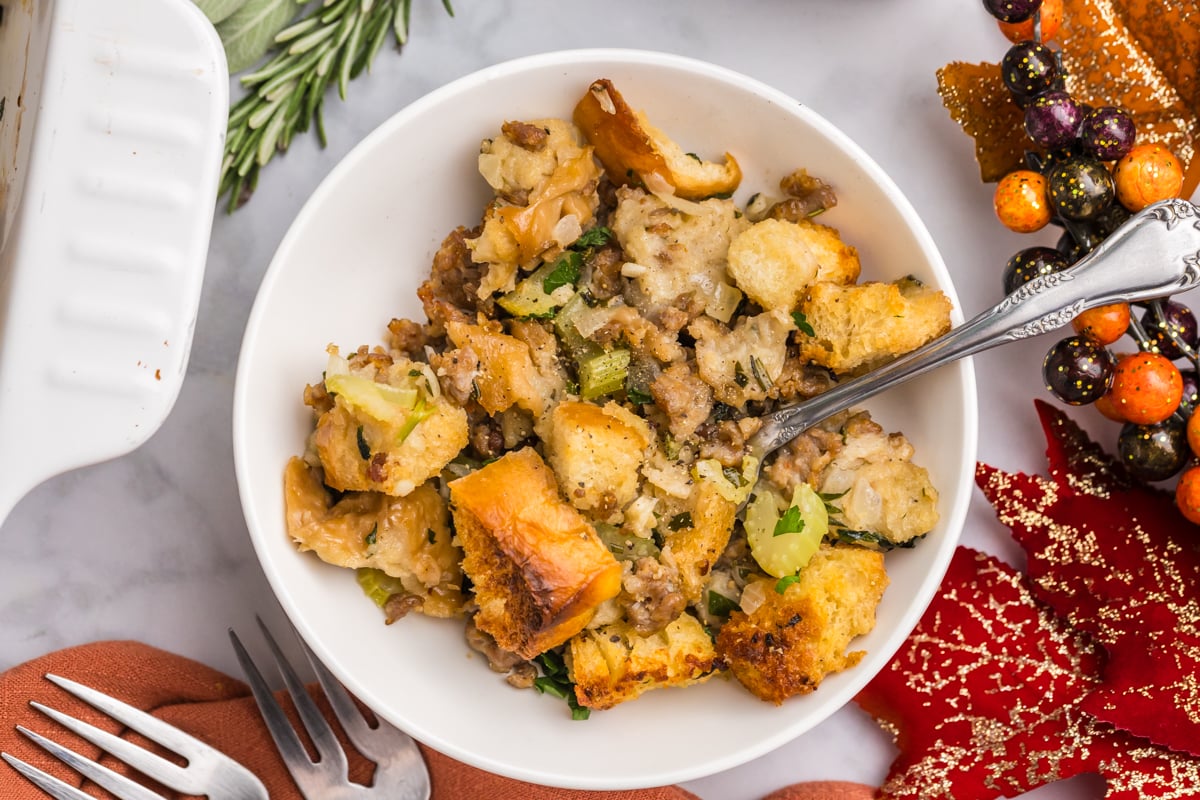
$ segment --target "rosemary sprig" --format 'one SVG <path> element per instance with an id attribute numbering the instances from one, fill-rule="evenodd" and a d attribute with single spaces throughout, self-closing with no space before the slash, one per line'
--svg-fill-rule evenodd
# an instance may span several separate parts
<path id="1" fill-rule="evenodd" d="M 306 133 L 313 124 L 322 147 L 327 144 L 323 115 L 324 100 L 330 84 L 336 83 L 339 97 L 345 101 L 349 82 L 368 69 L 390 33 L 399 48 L 407 42 L 412 0 L 322 0 L 316 7 L 274 37 L 278 52 L 262 67 L 240 78 L 248 93 L 231 108 L 219 194 L 229 193 L 229 212 L 245 204 L 256 187 L 260 169 L 277 153 L 287 149 L 296 133 Z M 450 0 L 441 0 L 448 14 L 454 15 Z"/>

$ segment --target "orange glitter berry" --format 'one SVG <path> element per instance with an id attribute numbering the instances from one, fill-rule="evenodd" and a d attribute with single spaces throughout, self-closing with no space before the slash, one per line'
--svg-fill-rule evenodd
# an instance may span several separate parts
<path id="1" fill-rule="evenodd" d="M 1063 0 L 1043 0 L 1039 10 L 1041 27 L 1041 42 L 1047 42 L 1054 38 L 1061 26 L 1063 18 Z M 1035 39 L 1034 30 L 1034 17 L 1030 18 L 1018 23 L 1006 23 L 998 20 L 999 29 L 1011 42 L 1016 43 Z"/>
<path id="2" fill-rule="evenodd" d="M 1103 346 L 1114 343 L 1124 335 L 1129 325 L 1131 313 L 1129 303 L 1118 303 L 1096 307 L 1083 311 L 1072 320 L 1072 326 L 1077 333 L 1094 342 Z"/>
<path id="3" fill-rule="evenodd" d="M 1194 412 L 1190 415 L 1187 423 L 1186 430 L 1187 439 L 1189 446 L 1193 453 L 1200 457 L 1200 413 Z"/>
<path id="4" fill-rule="evenodd" d="M 1128 210 L 1136 212 L 1157 201 L 1178 197 L 1182 189 L 1183 170 L 1179 161 L 1170 150 L 1158 144 L 1144 144 L 1136 146 L 1118 161 L 1113 171 L 1117 199 Z"/>
<path id="5" fill-rule="evenodd" d="M 1175 412 L 1182 398 L 1183 382 L 1178 368 L 1167 358 L 1157 353 L 1140 352 L 1120 357 L 1114 370 L 1110 392 L 1114 407 L 1129 422 L 1139 425 L 1155 424 L 1168 418 Z"/>
<path id="6" fill-rule="evenodd" d="M 1094 408 L 1103 416 L 1113 421 L 1123 423 L 1128 422 L 1115 405 L 1110 391 L 1095 401 Z"/>
<path id="7" fill-rule="evenodd" d="M 1180 477 L 1175 489 L 1175 501 L 1176 505 L 1185 518 L 1194 523 L 1200 524 L 1200 466 L 1194 465 L 1187 468 Z"/>
<path id="8" fill-rule="evenodd" d="M 1004 225 L 1015 232 L 1029 233 L 1039 230 L 1049 223 L 1052 215 L 1046 194 L 1046 181 L 1039 173 L 1028 170 L 1016 170 L 1004 176 L 997 185 L 994 196 L 994 206 L 996 215 Z"/>

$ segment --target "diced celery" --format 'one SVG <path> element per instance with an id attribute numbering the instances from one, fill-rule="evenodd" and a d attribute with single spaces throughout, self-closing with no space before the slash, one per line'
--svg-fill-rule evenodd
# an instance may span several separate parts
<path id="1" fill-rule="evenodd" d="M 601 351 L 579 364 L 579 374 L 580 392 L 583 399 L 593 399 L 615 392 L 624 388 L 631 356 L 630 351 L 621 347 L 610 351 Z"/>
<path id="2" fill-rule="evenodd" d="M 409 387 L 397 387 L 379 383 L 369 378 L 347 373 L 333 375 L 326 375 L 325 384 L 327 390 L 342 397 L 347 403 L 371 417 L 380 421 L 393 421 L 407 416 L 416 405 L 419 398 L 418 389 Z"/>
<path id="3" fill-rule="evenodd" d="M 810 485 L 802 483 L 794 490 L 790 505 L 785 508 L 773 490 L 762 488 L 746 507 L 744 525 L 753 557 L 766 573 L 777 578 L 794 575 L 810 561 L 828 530 L 828 517 L 824 503 Z"/>
<path id="4" fill-rule="evenodd" d="M 356 579 L 364 593 L 379 607 L 383 608 L 390 597 L 396 594 L 401 594 L 407 592 L 400 579 L 389 575 L 381 570 L 370 568 L 358 568 L 356 572 Z"/>
<path id="5" fill-rule="evenodd" d="M 615 526 L 607 523 L 596 523 L 595 528 L 601 539 L 616 558 L 623 561 L 634 560 L 644 557 L 658 557 L 660 550 L 652 539 L 625 533 Z"/>
<path id="6" fill-rule="evenodd" d="M 514 316 L 526 318 L 545 318 L 553 315 L 556 309 L 569 301 L 576 294 L 573 285 L 569 284 L 560 285 L 548 294 L 545 290 L 546 281 L 556 271 L 557 261 L 544 264 L 517 284 L 515 289 L 498 299 L 498 304 L 506 311 Z"/>
<path id="7" fill-rule="evenodd" d="M 711 481 L 722 498 L 739 505 L 748 498 L 757 480 L 759 460 L 751 455 L 743 458 L 742 470 L 740 474 L 735 473 L 736 481 L 730 479 L 729 472 L 736 472 L 732 468 L 727 471 L 716 459 L 703 459 L 694 463 L 692 468 L 693 478 Z"/>
<path id="8" fill-rule="evenodd" d="M 576 293 L 562 308 L 555 319 L 555 329 L 566 350 L 575 362 L 578 364 L 604 351 L 599 345 L 585 338 L 579 331 L 575 324 L 575 320 L 582 310 L 587 308 L 586 304 L 581 295 Z"/>

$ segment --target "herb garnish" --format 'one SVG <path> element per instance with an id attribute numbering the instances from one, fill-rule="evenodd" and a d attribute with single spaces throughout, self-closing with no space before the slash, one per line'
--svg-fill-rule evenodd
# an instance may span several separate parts
<path id="1" fill-rule="evenodd" d="M 363 460 L 369 460 L 371 457 L 371 452 L 370 447 L 364 436 L 364 429 L 361 425 L 357 427 L 356 435 L 358 448 L 360 455 Z"/>
<path id="2" fill-rule="evenodd" d="M 612 234 L 611 230 L 603 226 L 598 226 L 585 232 L 574 242 L 570 246 L 570 250 L 581 251 L 586 249 L 599 247 L 609 242 L 612 238 Z"/>
<path id="3" fill-rule="evenodd" d="M 749 379 L 742 366 L 741 362 L 735 362 L 733 381 L 740 388 L 744 388 L 749 384 Z"/>
<path id="4" fill-rule="evenodd" d="M 590 709 L 580 706 L 574 692 L 574 684 L 570 681 L 565 664 L 561 655 L 554 651 L 547 651 L 535 657 L 534 661 L 541 669 L 543 675 L 535 679 L 533 685 L 538 692 L 567 700 L 573 720 L 587 720 L 590 714 Z"/>
<path id="5" fill-rule="evenodd" d="M 772 381 L 768 375 L 765 366 L 757 356 L 752 355 L 750 360 L 751 370 L 754 377 L 763 391 L 769 391 L 772 385 Z"/>
<path id="6" fill-rule="evenodd" d="M 709 613 L 715 616 L 724 617 L 728 617 L 731 612 L 735 610 L 740 610 L 740 605 L 734 600 L 722 594 L 712 590 L 707 591 L 707 608 Z"/>
<path id="7" fill-rule="evenodd" d="M 376 523 L 365 537 L 365 543 L 369 546 L 374 546 L 377 541 L 377 536 L 378 524 Z"/>
<path id="8" fill-rule="evenodd" d="M 551 272 L 543 281 L 543 290 L 546 294 L 550 294 L 561 287 L 578 281 L 582 270 L 583 258 L 579 251 L 571 250 L 563 255 L 556 263 L 554 268 Z"/>
<path id="9" fill-rule="evenodd" d="M 806 315 L 799 311 L 791 313 L 792 319 L 799 330 L 803 333 L 809 336 L 815 336 L 815 331 L 811 325 L 807 320 Z"/>
<path id="10" fill-rule="evenodd" d="M 428 543 L 431 545 L 435 544 L 437 539 L 437 534 L 435 530 L 431 528 L 427 528 L 426 534 Z"/>
<path id="11" fill-rule="evenodd" d="M 786 509 L 777 521 L 774 528 L 773 536 L 778 536 L 790 533 L 797 533 L 802 531 L 805 527 L 805 523 L 801 516 L 800 509 L 794 505 Z"/>
<path id="12" fill-rule="evenodd" d="M 786 593 L 787 589 L 794 583 L 800 580 L 800 576 L 797 572 L 796 574 L 785 576 L 779 579 L 774 587 L 776 592 L 781 595 Z"/>
<path id="13" fill-rule="evenodd" d="M 271 0 L 257 3 L 264 9 L 243 8 L 242 23 L 230 17 L 219 29 L 233 73 L 256 62 L 267 46 L 276 46 L 275 55 L 260 68 L 240 78 L 248 93 L 230 109 L 219 193 L 229 193 L 229 208 L 231 212 L 248 200 L 257 183 L 259 172 L 277 153 L 287 150 L 294 135 L 314 126 L 322 148 L 327 142 L 324 127 L 323 106 L 327 88 L 336 83 L 341 100 L 346 98 L 349 82 L 367 70 L 391 33 L 398 48 L 407 42 L 412 0 L 341 1 L 316 3 L 307 14 L 288 25 L 286 15 L 279 22 L 275 7 L 289 15 L 290 0 Z M 253 39 L 265 44 L 248 49 L 244 42 Z M 449 0 L 442 0 L 447 13 L 454 14 Z"/>

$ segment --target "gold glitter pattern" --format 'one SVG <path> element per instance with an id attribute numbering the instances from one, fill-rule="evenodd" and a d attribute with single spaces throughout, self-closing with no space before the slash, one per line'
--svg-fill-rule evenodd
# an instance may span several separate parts
<path id="1" fill-rule="evenodd" d="M 1168 493 L 1132 486 L 1123 465 L 1104 454 L 1062 413 L 1039 401 L 1038 408 L 1048 436 L 1052 478 L 1004 473 L 981 464 L 976 477 L 1003 522 L 1028 554 L 1028 569 L 1036 597 L 1050 605 L 1077 630 L 1094 636 L 1108 654 L 1101 681 L 1080 706 L 1095 717 L 1177 750 L 1200 754 L 1200 562 L 1200 532 L 1178 514 Z"/>
<path id="2" fill-rule="evenodd" d="M 1200 759 L 1158 748 L 1096 720 L 1082 708 L 1082 701 L 1098 684 L 1098 648 L 1035 600 L 1030 583 L 1013 569 L 991 557 L 959 547 L 940 592 L 898 655 L 856 700 L 896 734 L 900 751 L 879 796 L 907 800 L 978 800 L 1015 795 L 1085 772 L 1098 772 L 1107 779 L 1109 800 L 1149 797 L 1173 799 L 1200 797 Z"/>
<path id="3" fill-rule="evenodd" d="M 1076 100 L 1095 106 L 1116 105 L 1129 111 L 1138 129 L 1138 143 L 1159 143 L 1172 150 L 1186 169 L 1182 196 L 1189 197 L 1200 178 L 1200 166 L 1192 159 L 1200 132 L 1200 81 L 1196 80 L 1200 57 L 1200 0 L 1064 0 L 1064 20 L 1057 39 L 1061 46 L 1067 88 Z M 974 140 L 983 181 L 996 181 L 1006 173 L 1024 166 L 1023 151 L 1035 149 L 1023 132 L 1023 114 L 1010 97 L 1001 80 L 998 64 L 969 65 L 955 62 L 938 71 L 939 92 L 952 117 Z"/>

